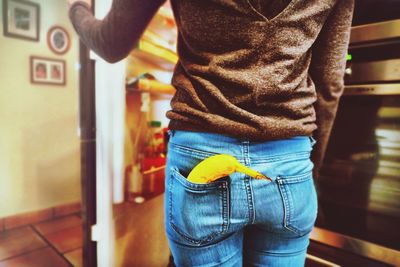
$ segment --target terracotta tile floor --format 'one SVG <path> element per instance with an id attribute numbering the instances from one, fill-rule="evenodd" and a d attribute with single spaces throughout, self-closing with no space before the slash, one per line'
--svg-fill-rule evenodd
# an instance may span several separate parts
<path id="1" fill-rule="evenodd" d="M 115 252 L 116 262 L 115 266 L 128 267 L 136 266 L 155 267 L 164 267 L 168 265 L 169 255 L 169 250 L 166 236 L 164 230 L 164 225 L 163 202 L 164 196 L 160 195 L 149 200 L 141 204 L 126 203 L 114 206 L 115 234 Z"/>
<path id="2" fill-rule="evenodd" d="M 82 238 L 81 219 L 76 215 L 71 215 L 65 217 L 40 223 L 0 232 L 0 267 L 66 267 L 71 266 L 82 267 Z"/>

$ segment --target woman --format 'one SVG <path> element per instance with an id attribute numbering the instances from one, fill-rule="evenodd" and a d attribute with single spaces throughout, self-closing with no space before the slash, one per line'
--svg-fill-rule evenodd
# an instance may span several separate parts
<path id="1" fill-rule="evenodd" d="M 303 266 L 309 239 L 317 214 L 317 197 L 313 181 L 321 165 L 339 100 L 343 90 L 343 78 L 354 0 L 170 0 L 178 28 L 178 59 L 171 84 L 177 89 L 171 103 L 172 110 L 167 112 L 171 137 L 166 171 L 165 226 L 175 264 L 181 266 Z M 111 10 L 103 20 L 95 20 L 90 13 L 88 0 L 69 0 L 71 7 L 69 12 L 72 23 L 85 44 L 109 62 L 115 62 L 125 57 L 135 45 L 151 19 L 165 0 L 114 0 Z M 194 184 L 186 180 L 187 173 L 202 160 L 214 154 L 231 154 L 242 163 L 270 177 L 273 181 L 255 180 L 238 172 L 210 184 Z M 311 155 L 314 137 L 317 141 Z"/>

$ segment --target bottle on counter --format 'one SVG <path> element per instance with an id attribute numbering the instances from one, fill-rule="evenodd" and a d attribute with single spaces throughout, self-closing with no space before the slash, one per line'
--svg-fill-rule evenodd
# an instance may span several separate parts
<path id="1" fill-rule="evenodd" d="M 141 168 L 143 176 L 143 189 L 144 195 L 149 196 L 154 196 L 160 194 L 164 191 L 164 172 L 166 161 L 164 138 L 164 131 L 161 127 L 161 121 L 150 121 L 149 124 L 149 139 L 146 146 L 145 150 L 144 157 L 141 162 Z"/>

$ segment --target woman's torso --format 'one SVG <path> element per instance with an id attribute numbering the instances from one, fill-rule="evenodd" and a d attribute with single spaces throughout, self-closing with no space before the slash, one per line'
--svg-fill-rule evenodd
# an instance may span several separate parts
<path id="1" fill-rule="evenodd" d="M 166 114 L 171 119 L 170 128 L 175 129 L 213 132 L 256 140 L 265 140 L 287 138 L 300 135 L 310 135 L 316 128 L 313 104 L 316 100 L 316 94 L 313 82 L 308 72 L 312 54 L 312 47 L 335 1 L 331 0 L 320 1 L 282 0 L 269 1 L 253 0 L 172 0 L 171 2 L 178 28 L 178 47 L 179 61 L 176 65 L 172 83 L 178 90 L 172 101 L 172 110 Z"/>

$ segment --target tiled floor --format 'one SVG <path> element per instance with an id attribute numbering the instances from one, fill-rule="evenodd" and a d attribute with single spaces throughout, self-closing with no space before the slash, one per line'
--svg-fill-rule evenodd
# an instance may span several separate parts
<path id="1" fill-rule="evenodd" d="M 53 220 L 5 231 L 0 233 L 0 267 L 67 267 L 71 266 L 82 267 L 82 237 L 81 220 L 76 214 Z"/>
<path id="2" fill-rule="evenodd" d="M 160 195 L 149 200 L 141 204 L 126 203 L 114 206 L 115 222 L 115 253 L 116 261 L 115 266 L 126 267 L 138 266 L 153 267 L 164 267 L 168 265 L 169 255 L 169 250 L 166 236 L 164 230 L 163 200 L 164 196 Z"/>

